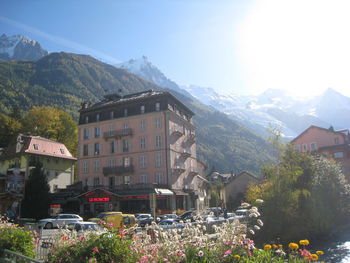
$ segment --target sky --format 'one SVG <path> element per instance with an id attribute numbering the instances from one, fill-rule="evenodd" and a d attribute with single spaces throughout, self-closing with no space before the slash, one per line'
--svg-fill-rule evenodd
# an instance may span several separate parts
<path id="1" fill-rule="evenodd" d="M 346 0 L 162 0 L 98 0 L 53 1 L 41 0 L 1 0 L 0 5 L 0 34 L 4 33 L 8 35 L 21 34 L 38 41 L 49 52 L 63 51 L 91 55 L 107 63 L 116 64 L 134 58 L 139 58 L 144 55 L 168 77 L 179 84 L 190 84 L 212 88 L 221 93 L 250 94 L 258 94 L 269 88 L 286 90 L 296 95 L 303 96 L 319 94 L 330 87 L 350 97 L 350 35 L 348 31 L 350 24 L 350 1 Z"/>

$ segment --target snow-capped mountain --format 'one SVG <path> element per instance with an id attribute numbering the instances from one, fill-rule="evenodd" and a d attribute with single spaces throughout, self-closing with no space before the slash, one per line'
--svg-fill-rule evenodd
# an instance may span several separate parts
<path id="1" fill-rule="evenodd" d="M 6 36 L 8 35 L 4 34 L 0 36 L 0 59 L 7 60 L 37 60 L 47 55 L 49 53 L 43 49 L 39 43 L 24 36 L 20 35 Z"/>

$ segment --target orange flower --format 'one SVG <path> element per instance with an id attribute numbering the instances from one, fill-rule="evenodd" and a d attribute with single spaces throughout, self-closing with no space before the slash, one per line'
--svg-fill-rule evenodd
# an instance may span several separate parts
<path id="1" fill-rule="evenodd" d="M 271 250 L 272 246 L 270 244 L 266 244 L 264 247 L 264 250 Z"/>
<path id="2" fill-rule="evenodd" d="M 311 258 L 313 261 L 317 261 L 318 259 L 319 258 L 317 254 L 311 254 Z"/>
<path id="3" fill-rule="evenodd" d="M 319 250 L 315 252 L 317 253 L 316 254 L 320 255 L 324 255 L 324 252 L 320 250 Z"/>
<path id="4" fill-rule="evenodd" d="M 309 245 L 309 241 L 306 239 L 304 240 L 300 240 L 299 243 L 300 245 L 304 245 L 305 246 Z"/>
<path id="5" fill-rule="evenodd" d="M 295 243 L 289 243 L 289 249 L 293 250 L 297 250 L 299 247 L 299 245 Z"/>

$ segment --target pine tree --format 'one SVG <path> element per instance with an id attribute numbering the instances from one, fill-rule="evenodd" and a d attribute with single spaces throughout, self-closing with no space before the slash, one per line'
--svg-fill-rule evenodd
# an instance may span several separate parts
<path id="1" fill-rule="evenodd" d="M 22 202 L 22 217 L 27 217 L 31 218 L 40 219 L 48 217 L 48 210 L 50 201 L 50 197 L 49 192 L 50 188 L 48 184 L 47 179 L 42 168 L 42 164 L 39 162 L 37 162 L 34 169 L 31 170 L 28 180 L 25 187 L 25 193 L 24 198 Z"/>

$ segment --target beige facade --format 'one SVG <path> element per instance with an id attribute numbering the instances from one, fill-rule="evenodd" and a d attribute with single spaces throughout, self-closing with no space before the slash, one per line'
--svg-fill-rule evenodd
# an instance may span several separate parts
<path id="1" fill-rule="evenodd" d="M 196 155 L 196 140 L 195 129 L 191 119 L 193 113 L 169 93 L 148 91 L 125 97 L 108 98 L 103 102 L 81 110 L 79 129 L 79 147 L 78 176 L 87 190 L 99 188 L 107 189 L 120 198 L 109 204 L 105 204 L 105 208 L 110 207 L 128 211 L 141 210 L 147 210 L 149 205 L 146 197 L 156 189 L 166 189 L 171 191 L 163 191 L 167 196 L 161 207 L 165 210 L 174 210 L 178 208 L 186 209 L 195 208 L 198 197 L 204 195 L 201 187 L 204 175 L 204 165 L 197 162 Z M 137 202 L 125 207 L 121 203 L 127 196 L 131 202 L 139 196 L 143 197 L 144 207 L 137 210 Z M 160 199 L 165 197 L 158 194 Z"/>

